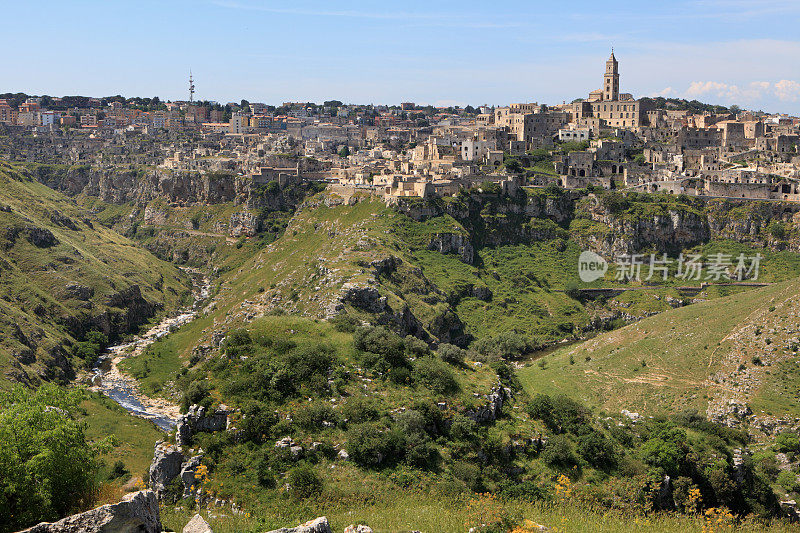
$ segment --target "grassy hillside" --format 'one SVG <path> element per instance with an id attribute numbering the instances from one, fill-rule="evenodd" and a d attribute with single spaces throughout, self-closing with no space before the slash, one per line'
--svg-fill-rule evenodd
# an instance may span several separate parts
<path id="1" fill-rule="evenodd" d="M 520 379 L 529 392 L 563 393 L 614 412 L 623 409 L 650 413 L 694 407 L 704 412 L 710 401 L 734 398 L 750 402 L 756 413 L 792 417 L 800 415 L 800 406 L 794 393 L 799 383 L 796 371 L 798 318 L 795 305 L 800 297 L 800 281 L 794 280 L 669 311 L 612 332 L 604 333 L 580 344 L 561 349 L 519 370 Z"/>
<path id="2" fill-rule="evenodd" d="M 6 377 L 25 382 L 36 382 L 40 379 L 68 379 L 73 373 L 71 345 L 92 330 L 102 331 L 109 340 L 125 334 L 157 314 L 174 310 L 189 299 L 190 285 L 187 276 L 173 266 L 157 259 L 134 243 L 100 224 L 88 213 L 62 195 L 32 180 L 22 171 L 6 163 L 0 163 L 0 279 L 0 368 Z"/>

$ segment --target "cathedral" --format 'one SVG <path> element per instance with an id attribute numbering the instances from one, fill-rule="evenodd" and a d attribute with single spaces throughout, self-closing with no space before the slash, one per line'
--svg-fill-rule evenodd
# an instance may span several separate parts
<path id="1" fill-rule="evenodd" d="M 577 122 L 584 122 L 590 125 L 594 122 L 596 127 L 631 128 L 642 125 L 642 109 L 639 101 L 633 99 L 632 95 L 628 93 L 620 93 L 620 79 L 617 60 L 613 52 L 606 62 L 602 88 L 592 91 L 587 99 L 573 103 L 573 114 Z"/>

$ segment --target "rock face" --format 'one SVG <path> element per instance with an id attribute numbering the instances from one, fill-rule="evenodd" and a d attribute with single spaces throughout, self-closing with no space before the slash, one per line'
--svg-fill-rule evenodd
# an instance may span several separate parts
<path id="1" fill-rule="evenodd" d="M 157 497 L 161 499 L 165 493 L 170 482 L 178 476 L 181 472 L 184 459 L 183 453 L 176 447 L 160 442 L 156 444 L 154 456 L 149 469 L 149 473 L 150 487 L 154 490 Z"/>
<path id="2" fill-rule="evenodd" d="M 323 516 L 292 528 L 283 528 L 271 531 L 268 533 L 333 533 L 326 517 Z"/>
<path id="3" fill-rule="evenodd" d="M 475 409 L 469 410 L 463 414 L 478 423 L 487 423 L 495 421 L 501 415 L 503 404 L 509 392 L 504 388 L 499 386 L 492 389 L 487 397 L 488 403 L 485 405 Z"/>
<path id="4" fill-rule="evenodd" d="M 57 522 L 51 523 L 41 523 L 20 533 L 160 533 L 162 529 L 158 503 L 155 492 L 149 490 L 127 494 L 120 503 L 104 505 L 95 509 L 67 517 Z"/>
<path id="5" fill-rule="evenodd" d="M 231 215 L 229 226 L 229 232 L 232 237 L 248 236 L 252 236 L 258 233 L 261 228 L 260 219 L 253 214 L 248 212 L 239 212 Z"/>
<path id="6" fill-rule="evenodd" d="M 458 255 L 460 260 L 466 264 L 473 264 L 474 260 L 474 248 L 467 235 L 451 233 L 437 233 L 432 236 L 427 248 L 445 254 L 453 253 Z"/>
<path id="7" fill-rule="evenodd" d="M 228 416 L 230 412 L 227 408 L 221 407 L 212 412 L 208 412 L 204 406 L 192 405 L 186 414 L 180 417 L 177 423 L 176 432 L 176 441 L 179 446 L 189 445 L 192 435 L 202 432 L 212 432 L 226 430 L 228 423 Z"/>
<path id="8" fill-rule="evenodd" d="M 182 533 L 213 533 L 212 529 L 207 522 L 203 519 L 201 515 L 195 514 L 191 520 L 183 527 Z"/>

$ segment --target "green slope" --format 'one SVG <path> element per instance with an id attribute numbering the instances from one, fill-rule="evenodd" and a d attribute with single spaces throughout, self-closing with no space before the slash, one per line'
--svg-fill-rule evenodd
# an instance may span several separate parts
<path id="1" fill-rule="evenodd" d="M 173 266 L 158 259 L 132 242 L 100 224 L 68 198 L 32 180 L 21 170 L 6 163 L 0 163 L 0 296 L 0 369 L 5 377 L 25 382 L 69 378 L 73 371 L 69 345 L 93 328 L 102 331 L 112 339 L 130 331 L 157 314 L 174 310 L 189 298 L 190 283 L 186 275 Z"/>
<path id="2" fill-rule="evenodd" d="M 800 296 L 800 281 L 794 280 L 669 311 L 617 330 L 599 335 L 583 343 L 558 350 L 519 370 L 520 379 L 529 393 L 567 394 L 590 404 L 613 410 L 625 409 L 650 413 L 695 408 L 705 411 L 709 401 L 733 398 L 749 401 L 755 410 L 777 415 L 799 415 L 800 407 L 794 394 L 789 394 L 787 388 L 798 386 L 795 333 L 799 324 L 795 306 Z"/>

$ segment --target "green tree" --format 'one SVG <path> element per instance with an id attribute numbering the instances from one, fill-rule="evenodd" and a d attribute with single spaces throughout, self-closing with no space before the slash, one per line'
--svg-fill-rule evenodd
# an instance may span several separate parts
<path id="1" fill-rule="evenodd" d="M 74 415 L 82 396 L 81 392 L 76 390 L 66 391 L 54 385 L 47 384 L 34 391 L 16 387 L 7 392 L 0 392 L 0 532 L 13 531 L 44 521 L 52 521 L 86 508 L 91 504 L 95 490 L 98 467 L 97 457 L 99 449 L 87 441 L 84 432 L 85 425 L 75 419 Z"/>

